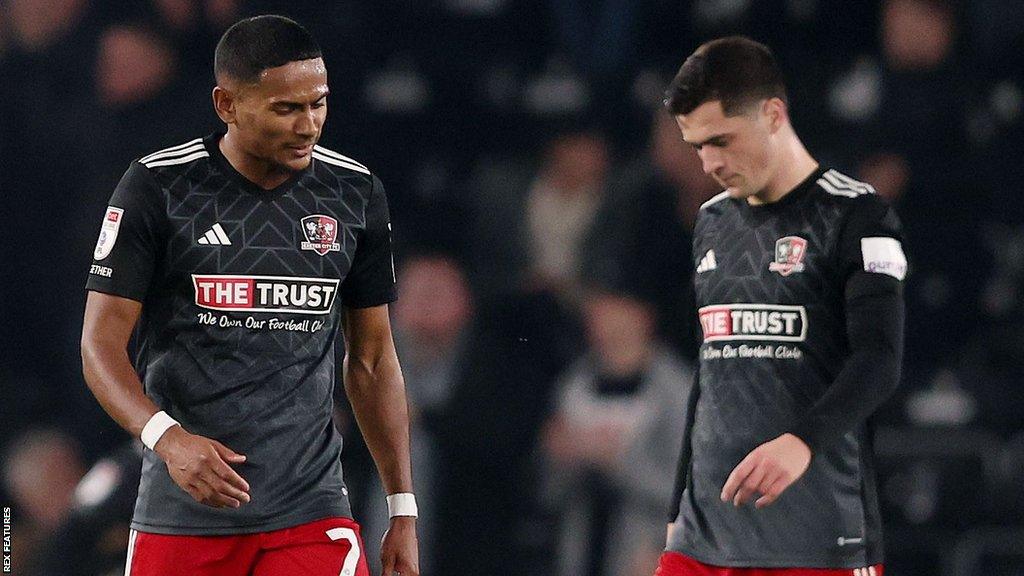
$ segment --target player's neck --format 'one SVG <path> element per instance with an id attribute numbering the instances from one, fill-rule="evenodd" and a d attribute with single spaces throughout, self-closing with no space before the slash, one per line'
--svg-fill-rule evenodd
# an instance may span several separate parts
<path id="1" fill-rule="evenodd" d="M 748 197 L 748 203 L 756 205 L 777 202 L 794 190 L 812 174 L 818 167 L 818 163 L 810 154 L 796 135 L 792 134 L 782 148 L 778 162 L 779 169 L 762 190 L 756 194 Z"/>
<path id="2" fill-rule="evenodd" d="M 269 162 L 258 158 L 247 153 L 238 146 L 230 130 L 220 140 L 218 144 L 221 153 L 236 171 L 246 179 L 265 190 L 271 190 L 279 186 L 289 179 L 290 174 Z"/>

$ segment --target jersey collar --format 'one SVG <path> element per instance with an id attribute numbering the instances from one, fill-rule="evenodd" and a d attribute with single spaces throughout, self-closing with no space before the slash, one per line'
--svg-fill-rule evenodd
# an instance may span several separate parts
<path id="1" fill-rule="evenodd" d="M 746 200 L 742 200 L 740 204 L 755 213 L 762 213 L 782 209 L 793 204 L 806 195 L 816 186 L 816 182 L 827 169 L 820 166 L 791 191 L 775 202 L 753 205 L 749 204 Z"/>
<path id="2" fill-rule="evenodd" d="M 220 150 L 219 143 L 226 133 L 220 130 L 211 134 L 203 139 L 204 145 L 215 165 L 229 178 L 244 190 L 262 197 L 276 197 L 286 192 L 312 168 L 312 162 L 304 169 L 293 174 L 283 183 L 272 189 L 264 189 L 247 178 L 235 169 Z"/>

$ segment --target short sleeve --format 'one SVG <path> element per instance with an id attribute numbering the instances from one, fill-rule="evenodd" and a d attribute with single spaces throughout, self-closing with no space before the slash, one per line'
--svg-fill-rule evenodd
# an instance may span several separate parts
<path id="1" fill-rule="evenodd" d="M 839 257 L 844 276 L 848 279 L 857 272 L 888 275 L 901 282 L 905 277 L 909 266 L 903 248 L 903 236 L 900 222 L 894 210 L 880 198 L 871 193 L 857 198 L 842 232 L 839 245 Z"/>
<path id="2" fill-rule="evenodd" d="M 365 308 L 389 303 L 396 300 L 395 277 L 393 260 L 390 218 L 387 201 L 383 186 L 378 178 L 374 175 L 370 200 L 367 207 L 365 228 L 357 238 L 357 245 L 352 265 L 341 286 L 341 294 L 344 305 L 351 308 Z"/>
<path id="3" fill-rule="evenodd" d="M 161 249 L 161 240 L 164 236 L 166 217 L 159 189 L 148 170 L 139 163 L 133 163 L 126 172 L 117 186 L 104 213 L 86 285 L 86 289 L 123 297 L 142 302 L 147 294 Z"/>

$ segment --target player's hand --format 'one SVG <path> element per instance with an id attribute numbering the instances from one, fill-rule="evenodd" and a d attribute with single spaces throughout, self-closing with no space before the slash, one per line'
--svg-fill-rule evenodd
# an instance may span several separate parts
<path id="1" fill-rule="evenodd" d="M 171 477 L 177 485 L 187 492 L 198 502 L 216 508 L 226 507 L 237 508 L 250 500 L 248 483 L 228 464 L 241 464 L 247 457 L 236 453 L 215 440 L 189 433 L 179 426 L 171 426 L 154 446 L 155 451 L 165 462 Z"/>
<path id="2" fill-rule="evenodd" d="M 415 528 L 415 517 L 397 516 L 391 519 L 390 527 L 383 536 L 381 549 L 382 571 L 382 576 L 391 576 L 396 572 L 403 576 L 419 576 L 418 545 Z"/>
<path id="3" fill-rule="evenodd" d="M 786 433 L 755 448 L 736 466 L 729 476 L 722 490 L 721 497 L 722 502 L 732 501 L 735 507 L 747 502 L 756 493 L 762 496 L 755 501 L 755 507 L 760 509 L 771 504 L 794 482 L 802 476 L 809 466 L 812 454 L 810 448 L 798 437 L 790 433 Z"/>

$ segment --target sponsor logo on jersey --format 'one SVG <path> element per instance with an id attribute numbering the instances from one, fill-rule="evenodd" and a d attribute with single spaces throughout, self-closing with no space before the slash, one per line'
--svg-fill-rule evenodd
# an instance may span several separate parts
<path id="1" fill-rule="evenodd" d="M 124 209 L 108 206 L 102 223 L 99 237 L 94 250 L 94 260 L 103 260 L 110 254 L 115 244 L 123 216 Z"/>
<path id="2" fill-rule="evenodd" d="M 756 340 L 798 342 L 805 341 L 807 328 L 807 315 L 804 306 L 757 304 L 729 304 L 708 306 L 699 309 L 699 318 L 704 335 L 704 341 L 733 340 Z"/>
<path id="3" fill-rule="evenodd" d="M 204 233 L 204 235 L 197 239 L 197 243 L 201 245 L 211 245 L 215 246 L 220 245 L 230 246 L 232 243 L 220 223 L 219 222 L 214 224 L 211 228 Z"/>
<path id="4" fill-rule="evenodd" d="M 301 228 L 306 239 L 300 246 L 302 250 L 311 250 L 323 256 L 332 251 L 340 251 L 340 244 L 336 242 L 337 234 L 337 219 L 324 215 L 310 215 L 301 219 Z"/>
<path id="5" fill-rule="evenodd" d="M 710 249 L 698 263 L 696 269 L 696 273 L 701 274 L 716 269 L 717 265 L 716 256 L 714 250 Z"/>
<path id="6" fill-rule="evenodd" d="M 806 252 L 807 240 L 796 236 L 787 236 L 777 240 L 775 248 L 775 258 L 773 262 L 769 264 L 769 270 L 776 272 L 783 276 L 787 276 L 795 272 L 802 272 L 805 267 L 803 260 Z"/>
<path id="7" fill-rule="evenodd" d="M 93 264 L 90 268 L 90 274 L 96 275 L 109 278 L 112 277 L 113 268 Z"/>
<path id="8" fill-rule="evenodd" d="M 333 279 L 265 276 L 201 275 L 192 274 L 195 293 L 195 304 L 203 308 L 216 310 L 254 312 L 280 312 L 310 314 L 328 314 L 332 308 L 340 280 Z"/>

